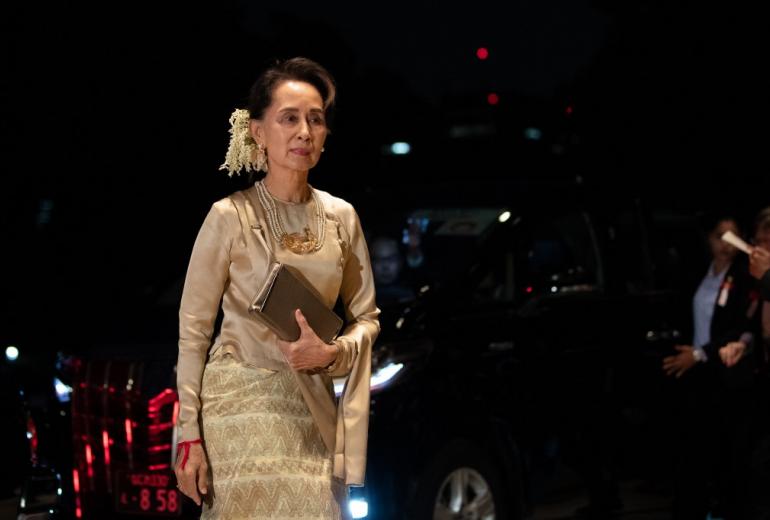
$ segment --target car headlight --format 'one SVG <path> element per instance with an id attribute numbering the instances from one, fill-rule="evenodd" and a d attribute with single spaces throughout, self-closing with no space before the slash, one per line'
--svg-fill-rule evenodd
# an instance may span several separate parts
<path id="1" fill-rule="evenodd" d="M 71 398 L 72 388 L 61 381 L 58 377 L 54 377 L 53 383 L 57 398 L 60 403 L 64 403 L 69 402 Z"/>
<path id="2" fill-rule="evenodd" d="M 365 499 L 361 498 L 357 498 L 349 500 L 348 505 L 351 516 L 354 519 L 360 519 L 368 517 L 368 503 Z"/>
<path id="3" fill-rule="evenodd" d="M 376 369 L 372 374 L 370 380 L 370 391 L 375 392 L 380 391 L 388 385 L 404 367 L 404 363 L 388 363 Z M 334 381 L 334 388 L 336 396 L 339 397 L 342 393 L 345 384 L 346 378 L 336 378 Z"/>
<path id="4" fill-rule="evenodd" d="M 371 376 L 370 391 L 374 392 L 382 389 L 388 385 L 404 367 L 404 363 L 389 363 L 377 369 Z"/>
<path id="5" fill-rule="evenodd" d="M 347 504 L 351 519 L 363 519 L 369 517 L 369 506 L 367 489 L 363 487 L 353 486 L 348 488 L 348 497 Z"/>
<path id="6" fill-rule="evenodd" d="M 5 354 L 6 358 L 9 362 L 13 362 L 17 360 L 19 356 L 19 350 L 17 347 L 13 346 L 8 346 L 5 350 Z"/>

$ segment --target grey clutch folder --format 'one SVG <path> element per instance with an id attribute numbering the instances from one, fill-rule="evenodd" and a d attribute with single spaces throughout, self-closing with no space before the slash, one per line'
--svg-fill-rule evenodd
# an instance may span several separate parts
<path id="1" fill-rule="evenodd" d="M 292 272 L 292 268 L 278 262 L 273 262 L 269 268 L 267 279 L 252 303 L 250 310 L 260 317 L 282 339 L 288 341 L 296 341 L 300 336 L 300 330 L 295 318 L 295 309 L 299 308 L 316 334 L 326 343 L 331 343 L 340 331 L 343 321 L 336 313 L 326 307 L 313 290 L 307 286 L 299 277 Z"/>

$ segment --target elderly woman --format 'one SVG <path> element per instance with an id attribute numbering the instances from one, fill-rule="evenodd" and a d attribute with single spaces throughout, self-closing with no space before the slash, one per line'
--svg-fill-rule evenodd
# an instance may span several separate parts
<path id="1" fill-rule="evenodd" d="M 267 171 L 266 176 L 255 185 L 214 203 L 201 227 L 191 255 L 180 308 L 180 331 L 177 379 L 180 403 L 178 455 L 176 474 L 181 491 L 203 507 L 202 519 L 287 517 L 309 519 L 340 519 L 347 485 L 363 485 L 366 456 L 371 348 L 379 329 L 373 279 L 367 248 L 357 213 L 350 204 L 308 184 L 308 174 L 321 157 L 335 96 L 334 81 L 325 69 L 311 60 L 293 57 L 266 70 L 251 88 L 248 110 L 236 110 L 231 118 L 231 140 L 224 166 L 231 174 L 242 169 Z M 272 259 L 296 268 L 330 309 L 341 296 L 347 321 L 344 331 L 328 345 L 317 336 L 299 310 L 294 314 L 302 335 L 294 342 L 285 342 L 247 310 L 265 277 Z M 348 376 L 343 395 L 335 402 L 332 377 Z M 224 315 L 217 337 L 211 342 L 220 305 Z"/>

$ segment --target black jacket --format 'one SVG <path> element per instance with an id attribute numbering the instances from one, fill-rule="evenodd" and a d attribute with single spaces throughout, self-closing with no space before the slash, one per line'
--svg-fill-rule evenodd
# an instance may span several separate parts
<path id="1" fill-rule="evenodd" d="M 741 254 L 732 263 L 725 276 L 723 284 L 729 284 L 728 297 L 723 307 L 716 300 L 711 325 L 711 341 L 703 347 L 708 356 L 707 364 L 699 372 L 705 370 L 703 375 L 710 374 L 717 379 L 711 382 L 719 381 L 716 388 L 733 391 L 744 392 L 752 388 L 754 378 L 753 373 L 756 366 L 755 353 L 748 352 L 735 366 L 729 368 L 724 365 L 719 355 L 719 349 L 730 342 L 739 340 L 744 333 L 751 332 L 754 338 L 753 344 L 749 346 L 750 351 L 755 349 L 757 342 L 761 341 L 760 322 L 760 303 L 756 280 L 749 274 L 747 258 Z"/>
<path id="2" fill-rule="evenodd" d="M 762 297 L 766 300 L 770 301 L 770 270 L 768 270 L 761 279 L 759 283 L 762 293 Z"/>
<path id="3" fill-rule="evenodd" d="M 739 256 L 733 261 L 724 278 L 723 286 L 728 285 L 728 296 L 724 306 L 719 305 L 719 297 L 715 303 L 710 330 L 710 342 L 703 347 L 710 360 L 719 361 L 719 349 L 730 342 L 739 340 L 743 332 L 754 332 L 756 327 L 755 316 L 756 312 L 752 313 L 752 295 L 755 291 L 756 283 L 749 274 L 748 267 L 745 257 Z M 753 308 L 757 308 L 755 302 Z"/>

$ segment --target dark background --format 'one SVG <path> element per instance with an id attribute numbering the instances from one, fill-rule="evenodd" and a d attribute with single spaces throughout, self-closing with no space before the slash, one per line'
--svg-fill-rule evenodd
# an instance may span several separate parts
<path id="1" fill-rule="evenodd" d="M 443 182 L 486 183 L 525 179 L 580 179 L 600 199 L 638 194 L 653 204 L 687 210 L 736 213 L 747 224 L 758 209 L 770 202 L 767 150 L 767 29 L 759 13 L 735 3 L 543 0 L 500 3 L 390 2 L 385 3 L 237 2 L 140 2 L 7 2 L 0 6 L 2 126 L 2 286 L 0 340 L 24 350 L 67 348 L 108 340 L 123 341 L 149 333 L 174 341 L 179 285 L 198 228 L 211 203 L 247 183 L 217 170 L 227 146 L 229 113 L 243 104 L 251 82 L 270 60 L 302 54 L 323 63 L 338 80 L 338 115 L 322 161 L 311 174 L 311 184 L 348 199 L 360 210 L 365 227 L 377 228 L 383 206 L 400 204 L 391 189 L 423 194 L 425 205 L 444 200 Z M 395 141 L 409 141 L 413 152 L 405 157 L 383 154 L 383 148 Z M 543 132 L 538 142 L 524 137 L 528 126 Z M 477 47 L 489 48 L 488 60 L 476 58 Z M 500 96 L 497 106 L 486 103 L 489 92 Z"/>

